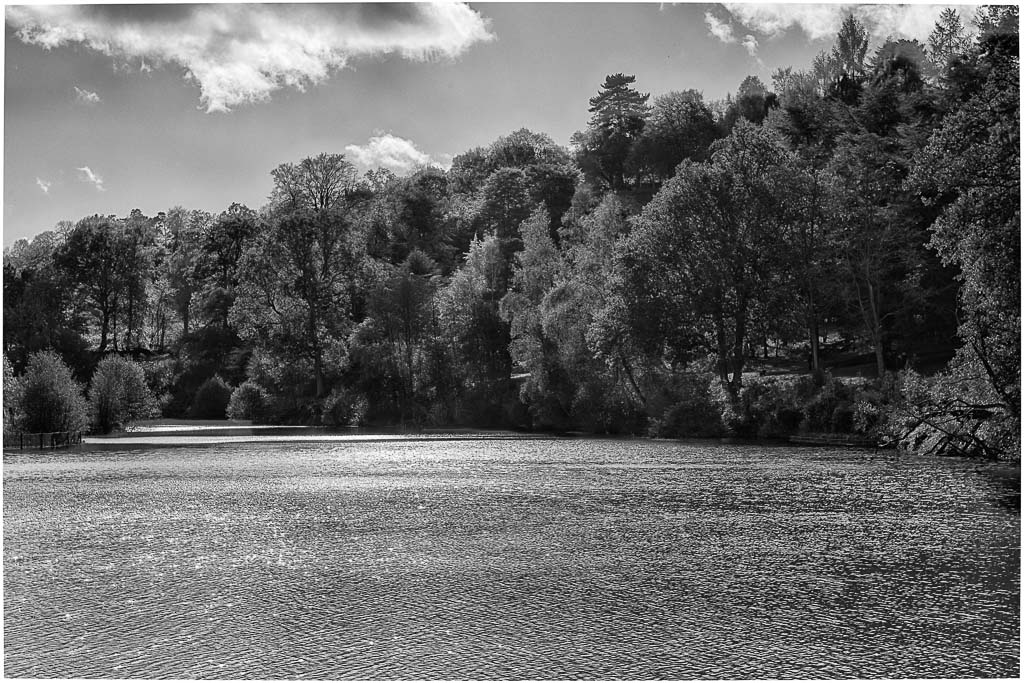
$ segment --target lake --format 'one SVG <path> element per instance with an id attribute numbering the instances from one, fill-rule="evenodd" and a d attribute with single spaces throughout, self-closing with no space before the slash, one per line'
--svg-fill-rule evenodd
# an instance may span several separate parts
<path id="1" fill-rule="evenodd" d="M 479 438 L 439 436 L 421 439 L 188 443 L 167 449 L 141 444 L 4 454 L 4 674 L 9 677 L 520 679 L 1017 677 L 1020 651 L 1020 487 L 1012 469 L 870 451 L 605 439 L 518 438 L 501 434 Z"/>

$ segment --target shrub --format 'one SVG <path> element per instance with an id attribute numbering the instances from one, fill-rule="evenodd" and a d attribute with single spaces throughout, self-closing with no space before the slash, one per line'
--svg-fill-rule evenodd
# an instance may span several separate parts
<path id="1" fill-rule="evenodd" d="M 883 412 L 879 405 L 871 401 L 862 399 L 857 401 L 854 406 L 853 419 L 853 428 L 858 433 L 874 437 L 878 437 L 882 436 L 881 428 L 882 424 Z"/>
<path id="2" fill-rule="evenodd" d="M 323 402 L 322 420 L 325 425 L 332 426 L 356 426 L 362 424 L 365 420 L 368 408 L 367 400 L 362 394 L 339 387 L 335 387 Z"/>
<path id="3" fill-rule="evenodd" d="M 203 382 L 195 394 L 189 413 L 190 417 L 197 419 L 224 419 L 232 394 L 232 389 L 220 376 L 216 375 Z"/>
<path id="4" fill-rule="evenodd" d="M 133 421 L 155 417 L 158 413 L 156 401 L 146 382 L 145 374 L 142 367 L 130 360 L 116 356 L 110 356 L 100 361 L 90 383 L 89 398 L 93 424 L 102 433 L 109 433 L 115 429 L 122 428 Z"/>
<path id="5" fill-rule="evenodd" d="M 677 399 L 666 408 L 661 415 L 650 420 L 647 434 L 656 438 L 704 437 L 714 437 L 721 436 L 725 430 L 723 423 L 721 406 L 717 402 L 719 392 L 719 383 L 710 375 L 703 373 L 695 373 L 680 380 L 680 384 L 676 389 Z"/>
<path id="6" fill-rule="evenodd" d="M 854 431 L 855 419 L 855 406 L 846 400 L 838 404 L 834 410 L 831 418 L 830 425 L 831 431 L 835 433 L 851 433 Z"/>
<path id="7" fill-rule="evenodd" d="M 801 425 L 801 431 L 810 432 L 820 432 L 853 431 L 853 410 L 852 405 L 853 393 L 850 387 L 826 373 L 825 381 L 819 393 L 809 399 L 803 407 L 804 419 Z M 836 412 L 840 407 L 844 407 L 837 417 Z M 836 429 L 843 426 L 843 430 Z"/>
<path id="8" fill-rule="evenodd" d="M 14 431 L 14 419 L 15 415 L 14 406 L 14 398 L 17 393 L 17 381 L 13 373 L 13 369 L 5 354 L 3 356 L 3 382 L 2 386 L 3 400 L 3 430 L 5 434 Z"/>
<path id="9" fill-rule="evenodd" d="M 147 386 L 155 398 L 160 412 L 169 417 L 168 411 L 174 399 L 174 388 L 179 375 L 176 371 L 176 361 L 170 357 L 161 359 L 153 359 L 139 363 L 143 369 Z"/>
<path id="10" fill-rule="evenodd" d="M 985 377 L 984 371 L 972 358 L 965 361 L 958 358 L 945 370 L 932 377 L 924 377 L 909 369 L 899 372 L 896 395 L 878 430 L 900 448 L 923 454 L 968 456 L 1019 461 L 1021 457 L 1019 415 L 1001 404 Z"/>
<path id="11" fill-rule="evenodd" d="M 803 418 L 803 414 L 801 410 L 797 408 L 783 407 L 777 410 L 776 417 L 780 430 L 786 434 L 795 434 L 799 427 L 800 423 Z"/>
<path id="12" fill-rule="evenodd" d="M 39 351 L 29 357 L 25 373 L 15 384 L 12 399 L 12 411 L 16 417 L 14 427 L 18 430 L 31 433 L 40 432 L 79 431 L 88 425 L 88 409 L 79 384 L 73 380 L 70 369 L 54 351 Z"/>
<path id="13" fill-rule="evenodd" d="M 271 355 L 267 351 L 257 348 L 250 359 L 247 370 L 249 379 L 265 389 L 268 398 L 262 420 L 277 424 L 305 424 L 314 419 L 315 393 L 315 384 L 312 380 L 313 374 L 312 364 L 304 360 L 290 360 Z"/>
<path id="14" fill-rule="evenodd" d="M 234 420 L 263 420 L 269 398 L 265 389 L 254 381 L 248 379 L 231 393 L 226 412 L 228 418 Z"/>
<path id="15" fill-rule="evenodd" d="M 649 435 L 656 438 L 710 437 L 722 436 L 724 430 L 721 423 L 720 414 L 716 408 L 706 401 L 689 399 L 671 405 L 660 418 L 651 422 L 649 429 Z"/>
<path id="16" fill-rule="evenodd" d="M 795 434 L 803 417 L 802 409 L 807 400 L 816 390 L 813 379 L 809 376 L 765 377 L 752 378 L 742 389 L 736 402 L 729 401 L 727 393 L 722 390 L 720 401 L 723 419 L 731 434 L 749 438 L 773 438 L 784 437 Z"/>
<path id="17" fill-rule="evenodd" d="M 602 378 L 595 377 L 578 382 L 572 402 L 571 412 L 575 426 L 586 431 L 612 434 L 631 433 L 644 429 L 644 416 L 637 408 L 635 402 L 619 387 L 602 380 Z"/>

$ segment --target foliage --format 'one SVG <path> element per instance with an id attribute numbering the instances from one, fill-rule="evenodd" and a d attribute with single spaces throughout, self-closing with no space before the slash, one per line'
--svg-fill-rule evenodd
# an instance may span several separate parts
<path id="1" fill-rule="evenodd" d="M 304 158 L 300 162 L 281 164 L 271 172 L 274 182 L 274 190 L 272 198 L 275 205 L 286 212 L 303 210 L 318 213 L 344 207 L 348 195 L 356 184 L 356 170 L 341 154 L 322 153 L 316 156 Z"/>
<path id="2" fill-rule="evenodd" d="M 358 264 L 355 235 L 356 211 L 363 201 L 354 191 L 354 170 L 338 155 L 329 159 L 320 157 L 304 160 L 297 166 L 285 165 L 275 170 L 275 194 L 281 198 L 268 226 L 245 252 L 240 267 L 238 294 L 229 319 L 247 339 L 290 357 L 300 356 L 312 362 L 316 399 L 326 396 L 332 357 L 345 357 L 344 339 L 352 323 L 348 317 L 353 272 Z"/>
<path id="3" fill-rule="evenodd" d="M 119 305 L 119 296 L 126 284 L 125 277 L 128 268 L 118 235 L 118 226 L 109 219 L 94 216 L 79 221 L 63 243 L 54 251 L 54 263 L 68 289 L 82 301 L 81 307 L 93 310 L 94 321 L 100 326 L 99 352 L 105 351 L 112 331 L 111 326 Z"/>
<path id="4" fill-rule="evenodd" d="M 930 378 L 908 370 L 899 374 L 898 399 L 887 413 L 882 430 L 898 447 L 926 454 L 967 456 L 991 459 L 1020 459 L 1019 419 L 1005 411 L 988 380 L 984 369 L 976 362 L 971 364 L 968 357 L 949 369 Z"/>
<path id="5" fill-rule="evenodd" d="M 45 432 L 78 431 L 85 429 L 89 425 L 88 407 L 80 386 L 72 377 L 70 370 L 54 351 L 40 351 L 30 355 L 24 373 L 11 388 L 11 411 L 16 431 L 31 433 Z"/>
<path id="6" fill-rule="evenodd" d="M 588 180 L 597 186 L 613 190 L 621 190 L 627 186 L 626 163 L 632 147 L 643 130 L 649 110 L 647 103 L 650 94 L 641 94 L 632 87 L 636 77 L 619 73 L 607 76 L 597 95 L 591 98 L 589 111 L 591 115 L 587 130 L 574 136 L 573 143 L 576 149 L 576 160 Z"/>
<path id="7" fill-rule="evenodd" d="M 865 28 L 852 14 L 848 14 L 841 25 L 832 52 L 832 56 L 840 73 L 852 76 L 862 76 L 865 72 L 865 59 L 868 46 L 868 36 Z"/>
<path id="8" fill-rule="evenodd" d="M 225 419 L 227 411 L 233 392 L 230 386 L 219 376 L 215 376 L 205 381 L 198 389 L 193 399 L 189 412 L 189 416 L 196 419 Z"/>
<path id="9" fill-rule="evenodd" d="M 520 223 L 530 215 L 532 205 L 526 173 L 518 168 L 500 168 L 489 176 L 482 190 L 481 218 L 486 231 L 495 233 L 500 241 L 504 253 L 509 256 L 521 248 Z"/>
<path id="10" fill-rule="evenodd" d="M 632 150 L 628 164 L 636 175 L 649 175 L 659 183 L 672 177 L 678 164 L 687 159 L 701 161 L 707 158 L 711 143 L 720 136 L 712 114 L 699 92 L 689 90 L 680 92 L 671 92 L 656 99 L 640 136 Z"/>
<path id="11" fill-rule="evenodd" d="M 92 369 L 93 362 L 88 351 L 89 343 L 85 338 L 87 317 L 74 306 L 75 298 L 54 263 L 54 252 L 63 242 L 66 232 L 72 226 L 64 226 L 60 230 L 41 233 L 31 240 L 19 240 L 4 252 L 3 296 L 4 318 L 4 350 L 15 371 L 23 371 L 30 353 L 51 348 L 57 351 L 69 365 L 77 378 L 87 378 Z"/>
<path id="12" fill-rule="evenodd" d="M 265 414 L 269 399 L 267 392 L 264 388 L 255 382 L 248 380 L 232 390 L 226 410 L 227 418 L 233 420 L 251 420 L 257 422 L 262 420 Z"/>
<path id="13" fill-rule="evenodd" d="M 824 432 L 829 433 L 843 430 L 835 428 L 842 425 L 847 411 L 852 410 L 853 402 L 853 394 L 849 387 L 840 380 L 834 378 L 830 375 L 826 375 L 826 380 L 818 392 L 802 407 L 803 419 L 800 425 L 800 432 Z"/>
<path id="14" fill-rule="evenodd" d="M 218 349 L 220 353 L 227 354 L 238 347 L 240 341 L 230 319 L 230 311 L 233 306 L 239 281 L 239 268 L 242 255 L 260 229 L 259 219 L 254 211 L 238 204 L 232 204 L 227 211 L 220 214 L 216 219 L 207 222 L 200 238 L 202 247 L 193 272 L 196 281 L 202 288 L 199 304 L 200 317 L 207 327 L 219 327 L 219 337 L 227 342 L 224 348 Z"/>
<path id="15" fill-rule="evenodd" d="M 370 415 L 379 418 L 421 421 L 435 397 L 432 389 L 432 349 L 436 320 L 433 304 L 439 277 L 437 264 L 422 252 L 413 251 L 399 267 L 395 269 L 372 290 L 368 299 L 367 316 L 350 336 L 350 347 L 356 384 L 369 402 Z M 331 405 L 340 405 L 337 400 L 332 400 Z"/>
<path id="16" fill-rule="evenodd" d="M 93 424 L 97 431 L 104 434 L 123 428 L 135 421 L 155 417 L 158 411 L 156 401 L 147 384 L 145 372 L 140 365 L 120 356 L 109 356 L 100 361 L 90 383 L 89 390 L 89 402 Z"/>
<path id="17" fill-rule="evenodd" d="M 664 410 L 649 419 L 647 431 L 648 435 L 657 438 L 679 438 L 694 437 L 699 438 L 718 437 L 725 434 L 725 426 L 723 425 L 721 407 L 714 401 L 712 387 L 718 381 L 712 373 L 693 372 L 678 377 L 671 390 L 671 400 Z"/>
<path id="18" fill-rule="evenodd" d="M 148 360 L 139 363 L 143 370 L 147 387 L 154 398 L 162 415 L 166 410 L 172 401 L 176 383 L 180 377 L 175 359 L 167 357 Z"/>
<path id="19" fill-rule="evenodd" d="M 200 273 L 206 260 L 202 247 L 202 237 L 213 218 L 210 214 L 200 211 L 188 211 L 180 207 L 175 207 L 164 217 L 163 228 L 166 232 L 165 244 L 169 252 L 165 268 L 167 292 L 167 302 L 179 318 L 182 326 L 182 336 L 188 336 L 190 328 L 192 308 L 197 292 L 201 290 Z"/>
<path id="20" fill-rule="evenodd" d="M 816 389 L 808 376 L 797 378 L 779 378 L 769 377 L 757 378 L 744 387 L 727 423 L 732 433 L 753 438 L 771 438 L 786 437 L 798 432 L 802 422 L 804 409 L 808 402 L 813 400 Z"/>
<path id="21" fill-rule="evenodd" d="M 751 74 L 723 101 L 706 102 L 697 90 L 678 90 L 649 99 L 630 74 L 609 74 L 589 103 L 589 118 L 567 151 L 543 133 L 521 128 L 455 157 L 450 169 L 423 168 L 403 177 L 377 168 L 359 178 L 344 155 L 324 153 L 273 168 L 270 200 L 256 211 L 235 203 L 219 214 L 177 207 L 155 215 L 89 216 L 11 245 L 4 253 L 4 348 L 10 387 L 37 351 L 53 350 L 82 382 L 109 351 L 132 355 L 165 416 L 230 412 L 288 423 L 510 426 L 676 435 L 784 437 L 799 429 L 865 433 L 926 451 L 1008 457 L 1019 448 L 1020 393 L 1019 44 L 1015 6 L 979 7 L 972 38 L 953 9 L 943 12 L 927 44 L 889 38 L 869 54 L 868 31 L 850 14 L 829 47 L 808 64 L 775 70 L 769 86 Z M 830 379 L 822 371 L 838 368 L 879 377 L 868 383 Z M 889 373 L 910 367 L 941 373 L 932 377 L 905 373 L 898 393 Z M 777 375 L 800 367 L 811 371 L 800 379 Z"/>
<path id="22" fill-rule="evenodd" d="M 793 226 L 799 218 L 786 200 L 798 169 L 770 131 L 740 122 L 729 137 L 717 143 L 710 163 L 703 164 L 684 163 L 642 212 L 630 237 L 621 245 L 620 262 L 625 280 L 624 291 L 632 325 L 648 339 L 649 348 L 664 343 L 679 360 L 686 361 L 695 350 L 717 353 L 718 373 L 735 396 L 740 388 L 747 339 L 756 304 L 772 312 L 786 295 Z"/>
<path id="23" fill-rule="evenodd" d="M 945 8 L 935 26 L 928 39 L 928 56 L 938 70 L 938 74 L 942 77 L 946 77 L 954 66 L 956 61 L 969 51 L 970 40 L 962 23 L 958 12 L 952 8 Z"/>
<path id="24" fill-rule="evenodd" d="M 3 395 L 3 429 L 4 433 L 11 432 L 18 417 L 15 406 L 14 398 L 18 393 L 18 382 L 14 375 L 13 369 L 5 353 L 3 356 L 3 381 L 1 390 Z"/>
<path id="25" fill-rule="evenodd" d="M 323 416 L 324 424 L 339 427 L 359 426 L 365 423 L 369 408 L 367 400 L 365 396 L 342 387 L 335 387 L 324 403 Z"/>
<path id="26" fill-rule="evenodd" d="M 522 227 L 524 250 L 517 254 L 511 284 L 507 293 L 500 302 L 500 316 L 510 324 L 510 352 L 512 361 L 527 375 L 519 390 L 520 397 L 528 406 L 536 425 L 547 427 L 564 427 L 568 417 L 571 389 L 564 386 L 566 378 L 559 365 L 557 354 L 557 343 L 545 335 L 541 306 L 546 293 L 552 288 L 563 266 L 560 254 L 548 232 L 548 218 L 543 209 L 538 209 Z"/>
<path id="27" fill-rule="evenodd" d="M 254 351 L 247 367 L 247 375 L 250 380 L 266 389 L 268 396 L 268 402 L 266 406 L 266 421 L 271 423 L 300 424 L 313 422 L 315 416 L 312 398 L 315 385 L 312 375 L 311 363 L 307 360 L 276 355 L 264 349 L 257 347 Z"/>
<path id="28" fill-rule="evenodd" d="M 1019 61 L 1015 51 L 1008 57 L 994 49 L 982 58 L 988 66 L 988 75 L 978 93 L 947 118 L 931 138 L 916 165 L 910 182 L 931 202 L 943 207 L 933 226 L 930 244 L 945 263 L 959 268 L 959 337 L 963 343 L 950 370 L 953 377 L 965 374 L 970 378 L 959 401 L 982 411 L 993 411 L 992 424 L 1008 424 L 1011 433 L 1020 431 L 1020 172 Z M 937 405 L 947 405 L 946 392 L 938 387 Z M 988 385 L 984 390 L 974 385 L 980 381 Z M 986 442 L 986 449 L 1003 448 Z M 951 418 L 961 413 L 954 409 Z"/>
<path id="29" fill-rule="evenodd" d="M 457 403 L 453 410 L 460 420 L 492 425 L 505 421 L 507 400 L 512 390 L 511 375 L 512 365 L 509 353 L 510 334 L 508 325 L 500 316 L 498 303 L 506 290 L 508 278 L 507 266 L 497 236 L 491 235 L 471 244 L 465 263 L 437 293 L 435 301 L 440 335 L 453 377 L 460 389 L 451 399 Z"/>
<path id="30" fill-rule="evenodd" d="M 756 76 L 747 76 L 737 90 L 736 98 L 730 101 L 722 117 L 721 128 L 723 132 L 729 133 L 741 119 L 757 125 L 761 125 L 771 109 L 777 106 L 778 96 L 774 93 L 770 92 L 761 80 Z"/>

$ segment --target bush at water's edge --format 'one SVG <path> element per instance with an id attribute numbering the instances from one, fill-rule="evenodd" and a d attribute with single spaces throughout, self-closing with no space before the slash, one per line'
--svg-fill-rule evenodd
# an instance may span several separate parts
<path id="1" fill-rule="evenodd" d="M 156 416 L 159 412 L 157 401 L 148 388 L 143 368 L 131 360 L 117 356 L 107 356 L 98 365 L 89 386 L 89 402 L 93 425 L 96 430 L 104 434 L 124 427 L 135 421 Z"/>
<path id="2" fill-rule="evenodd" d="M 73 379 L 69 368 L 54 351 L 40 351 L 30 355 L 24 374 L 15 380 L 12 374 L 8 376 L 6 362 L 4 382 L 5 419 L 4 432 L 73 432 L 85 430 L 89 423 L 87 404 L 80 385 Z"/>

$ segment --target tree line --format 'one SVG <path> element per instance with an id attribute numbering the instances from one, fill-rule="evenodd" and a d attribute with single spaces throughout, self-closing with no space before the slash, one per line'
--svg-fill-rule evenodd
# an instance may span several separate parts
<path id="1" fill-rule="evenodd" d="M 650 98 L 629 74 L 610 74 L 589 102 L 590 119 L 565 149 L 544 134 L 522 129 L 455 157 L 450 169 L 424 168 L 404 178 L 379 169 L 360 176 L 342 154 L 322 154 L 272 169 L 273 192 L 258 211 L 235 203 L 219 215 L 177 207 L 157 215 L 91 216 L 15 244 L 4 253 L 4 332 L 6 425 L 31 422 L 23 395 L 31 377 L 86 386 L 92 413 L 81 418 L 105 430 L 144 415 L 241 418 L 290 423 L 508 426 L 641 433 L 659 436 L 780 435 L 801 431 L 861 432 L 927 451 L 1000 456 L 1019 453 L 1020 377 L 1019 319 L 1019 78 L 1017 7 L 981 7 L 970 34 L 954 10 L 944 11 L 928 41 L 890 40 L 870 52 L 866 30 L 847 16 L 832 47 L 804 70 L 778 69 L 770 86 L 751 75 L 725 100 L 710 102 L 691 89 Z M 110 395 L 132 395 L 100 419 L 102 385 Z M 842 363 L 863 363 L 864 381 L 836 378 Z"/>

